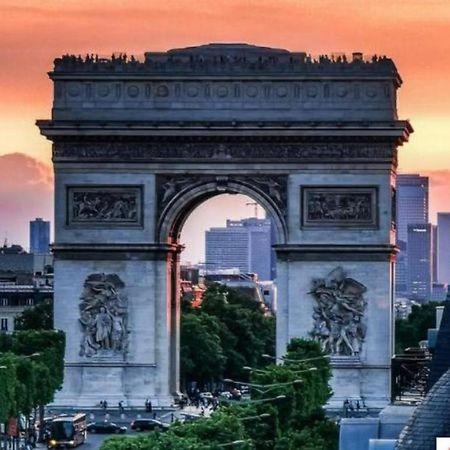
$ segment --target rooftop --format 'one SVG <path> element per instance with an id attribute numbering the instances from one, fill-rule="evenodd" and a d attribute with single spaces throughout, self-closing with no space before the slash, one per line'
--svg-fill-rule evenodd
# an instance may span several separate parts
<path id="1" fill-rule="evenodd" d="M 343 53 L 336 53 L 314 56 L 304 52 L 292 52 L 282 49 L 264 47 L 240 43 L 215 43 L 211 44 L 169 50 L 165 52 L 145 52 L 143 57 L 130 56 L 124 53 L 115 53 L 108 57 L 91 54 L 84 56 L 67 54 L 54 60 L 54 75 L 66 73 L 129 74 L 202 74 L 219 76 L 225 74 L 276 74 L 314 76 L 321 75 L 329 75 L 346 77 L 351 76 L 386 76 L 395 78 L 401 81 L 393 61 L 385 56 L 370 55 L 366 56 L 359 52 L 355 52 L 350 55 Z"/>

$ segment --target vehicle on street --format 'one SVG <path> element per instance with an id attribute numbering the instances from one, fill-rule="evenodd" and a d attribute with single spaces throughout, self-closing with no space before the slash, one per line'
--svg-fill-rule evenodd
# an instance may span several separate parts
<path id="1" fill-rule="evenodd" d="M 74 415 L 62 415 L 57 417 L 52 420 L 49 429 L 47 444 L 47 449 L 60 448 L 74 448 L 84 443 L 86 439 L 86 415 L 81 413 Z"/>
<path id="2" fill-rule="evenodd" d="M 138 431 L 152 431 L 154 430 L 165 431 L 169 428 L 169 424 L 162 422 L 156 419 L 150 419 L 143 418 L 139 419 L 136 419 L 132 421 L 130 425 L 131 429 Z"/>
<path id="3" fill-rule="evenodd" d="M 87 431 L 91 433 L 111 434 L 113 433 L 117 434 L 121 434 L 126 433 L 128 427 L 118 425 L 112 422 L 106 421 L 101 422 L 92 422 L 87 425 Z"/>

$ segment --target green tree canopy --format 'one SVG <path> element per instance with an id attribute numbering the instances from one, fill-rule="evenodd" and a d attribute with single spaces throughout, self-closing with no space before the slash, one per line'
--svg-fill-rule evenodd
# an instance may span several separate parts
<path id="1" fill-rule="evenodd" d="M 395 353 L 402 353 L 407 347 L 418 347 L 420 341 L 427 339 L 428 328 L 434 328 L 436 324 L 436 306 L 443 306 L 443 303 L 437 302 L 430 302 L 420 305 L 413 305 L 410 314 L 407 319 L 397 319 L 395 323 Z"/>
<path id="2" fill-rule="evenodd" d="M 49 330 L 53 329 L 53 300 L 49 298 L 50 299 L 45 299 L 41 302 L 31 307 L 24 309 L 15 319 L 15 330 Z"/>

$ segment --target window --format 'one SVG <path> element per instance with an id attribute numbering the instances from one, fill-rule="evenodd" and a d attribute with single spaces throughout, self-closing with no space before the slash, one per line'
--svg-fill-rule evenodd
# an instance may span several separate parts
<path id="1" fill-rule="evenodd" d="M 34 299 L 32 298 L 27 298 L 26 301 L 26 305 L 29 306 L 33 305 L 34 303 Z"/>
<path id="2" fill-rule="evenodd" d="M 0 331 L 8 331 L 8 318 L 1 318 L 0 321 Z"/>
<path id="3" fill-rule="evenodd" d="M 8 298 L 2 298 L 1 301 L 1 306 L 8 306 Z"/>

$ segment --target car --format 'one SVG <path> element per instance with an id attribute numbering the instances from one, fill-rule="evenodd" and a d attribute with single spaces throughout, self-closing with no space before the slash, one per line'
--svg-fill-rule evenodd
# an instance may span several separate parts
<path id="1" fill-rule="evenodd" d="M 142 418 L 140 419 L 136 419 L 131 422 L 130 426 L 132 430 L 141 431 L 154 431 L 152 430 L 166 431 L 170 425 L 162 422 L 156 419 L 150 419 Z"/>
<path id="2" fill-rule="evenodd" d="M 105 421 L 101 422 L 93 422 L 88 424 L 86 430 L 91 433 L 108 434 L 114 433 L 117 434 L 121 434 L 126 433 L 128 427 L 118 425 L 112 422 Z"/>
<path id="3" fill-rule="evenodd" d="M 212 393 L 210 392 L 201 392 L 200 394 L 200 398 L 208 400 L 212 400 L 214 397 Z"/>

